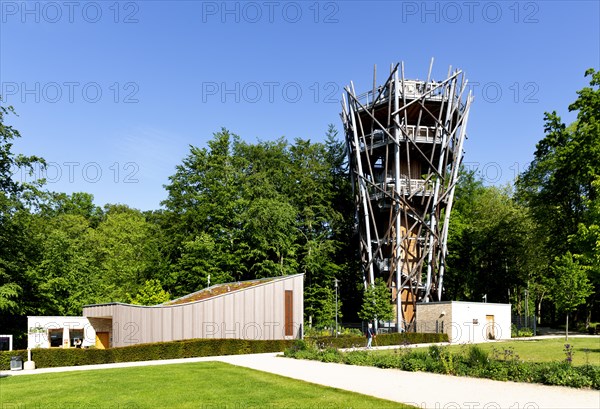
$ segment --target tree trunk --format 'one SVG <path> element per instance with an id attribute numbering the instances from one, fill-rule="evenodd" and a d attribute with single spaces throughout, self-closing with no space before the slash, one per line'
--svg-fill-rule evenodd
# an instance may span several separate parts
<path id="1" fill-rule="evenodd" d="M 586 313 L 585 326 L 586 330 L 590 327 L 592 312 L 592 307 L 589 305 L 591 304 L 586 304 Z"/>
<path id="2" fill-rule="evenodd" d="M 541 313 L 542 303 L 544 296 L 544 294 L 542 293 L 537 304 L 537 313 L 536 311 L 537 319 L 537 323 L 538 325 L 541 324 Z"/>
<path id="3" fill-rule="evenodd" d="M 569 314 L 567 311 L 566 318 L 566 341 L 568 341 L 568 332 L 569 318 Z"/>

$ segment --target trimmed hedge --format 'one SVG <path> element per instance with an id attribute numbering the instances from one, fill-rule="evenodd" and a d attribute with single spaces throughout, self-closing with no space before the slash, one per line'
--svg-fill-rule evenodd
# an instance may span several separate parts
<path id="1" fill-rule="evenodd" d="M 80 349 L 72 348 L 32 349 L 32 359 L 35 363 L 37 368 L 43 368 L 67 366 L 76 366 L 111 363 L 171 359 L 210 356 L 273 352 L 280 352 L 291 346 L 294 341 L 278 340 L 251 340 L 229 339 L 196 339 L 180 341 L 135 345 L 131 346 L 106 349 Z M 21 356 L 25 362 L 27 358 L 27 350 L 0 351 L 0 370 L 9 370 L 11 356 Z"/>
<path id="2" fill-rule="evenodd" d="M 381 334 L 377 335 L 373 341 L 373 346 L 378 346 L 401 345 L 426 343 L 449 342 L 448 335 L 439 333 L 420 333 L 402 332 L 404 333 Z M 343 348 L 364 347 L 366 344 L 366 337 L 362 336 L 345 336 L 343 337 L 324 337 L 306 338 L 307 341 L 313 342 L 321 348 Z"/>
<path id="3" fill-rule="evenodd" d="M 80 349 L 72 348 L 32 349 L 32 359 L 38 368 L 100 364 L 122 362 L 129 362 L 197 357 L 275 352 L 281 352 L 293 344 L 294 340 L 252 340 L 230 339 L 195 339 L 180 341 L 135 345 L 131 346 L 106 349 Z M 395 345 L 436 342 L 448 342 L 447 334 L 396 333 L 377 335 L 373 345 Z M 309 338 L 308 340 L 325 347 L 348 348 L 366 345 L 366 338 L 360 336 L 326 337 Z M 10 361 L 12 356 L 21 356 L 25 363 L 28 351 L 24 350 L 0 351 L 0 370 L 10 370 Z"/>

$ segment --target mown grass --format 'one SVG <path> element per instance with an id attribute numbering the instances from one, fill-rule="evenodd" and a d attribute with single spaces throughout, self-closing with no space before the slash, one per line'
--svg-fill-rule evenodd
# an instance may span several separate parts
<path id="1" fill-rule="evenodd" d="M 489 353 L 491 357 L 504 358 L 505 351 L 513 351 L 512 353 L 518 355 L 520 360 L 528 362 L 548 362 L 563 361 L 566 359 L 565 344 L 569 344 L 573 349 L 572 364 L 577 366 L 589 364 L 592 365 L 600 365 L 600 337 L 583 337 L 581 338 L 572 338 L 567 341 L 563 338 L 553 339 L 544 339 L 498 342 L 489 342 L 476 344 L 483 350 Z M 448 347 L 449 352 L 457 353 L 466 348 L 466 345 L 453 345 Z M 384 351 L 377 351 L 378 354 L 388 354 L 393 352 L 389 350 Z M 424 350 L 424 347 L 417 347 L 416 350 Z"/>
<path id="2" fill-rule="evenodd" d="M 0 379 L 0 403 L 1 407 L 52 408 L 126 408 L 130 409 L 155 408 L 237 408 L 361 408 L 373 407 L 384 408 L 412 408 L 405 405 L 338 389 L 320 386 L 267 373 L 217 362 L 198 363 L 68 372 L 35 375 L 13 376 Z"/>

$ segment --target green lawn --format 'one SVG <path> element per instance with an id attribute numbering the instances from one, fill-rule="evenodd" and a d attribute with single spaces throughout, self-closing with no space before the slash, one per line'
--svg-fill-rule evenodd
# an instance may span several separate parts
<path id="1" fill-rule="evenodd" d="M 566 357 L 564 350 L 566 343 L 572 345 L 574 349 L 573 362 L 574 365 L 583 365 L 588 363 L 594 365 L 600 365 L 600 337 L 588 338 L 571 338 L 567 343 L 564 338 L 554 339 L 549 339 L 496 342 L 489 342 L 477 344 L 478 346 L 492 354 L 493 348 L 497 350 L 500 358 L 504 358 L 504 351 L 512 348 L 521 360 L 532 362 L 540 362 L 563 361 Z M 453 352 L 457 352 L 467 347 L 463 345 L 454 345 L 447 347 Z"/>
<path id="2" fill-rule="evenodd" d="M 138 409 L 145 408 L 201 408 L 205 409 L 252 408 L 365 408 L 369 407 L 386 408 L 412 408 L 404 405 L 359 394 L 312 384 L 267 373 L 216 362 L 195 363 L 101 370 L 7 377 L 0 379 L 0 407 L 67 408 Z"/>

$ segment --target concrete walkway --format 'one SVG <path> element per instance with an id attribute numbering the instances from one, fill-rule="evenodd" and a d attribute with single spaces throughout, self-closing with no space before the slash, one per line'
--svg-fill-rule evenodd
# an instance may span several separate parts
<path id="1" fill-rule="evenodd" d="M 284 376 L 317 384 L 348 390 L 393 401 L 406 403 L 425 408 L 449 409 L 454 408 L 484 408 L 488 409 L 503 408 L 521 409 L 526 408 L 600 408 L 600 391 L 575 389 L 571 388 L 509 382 L 504 382 L 481 379 L 449 376 L 422 372 L 408 372 L 392 369 L 384 369 L 284 358 L 275 353 L 256 354 L 123 363 L 57 368 L 48 368 L 29 371 L 0 371 L 0 376 L 36 374 L 70 371 L 78 371 L 130 367 L 212 361 L 218 361 Z"/>

